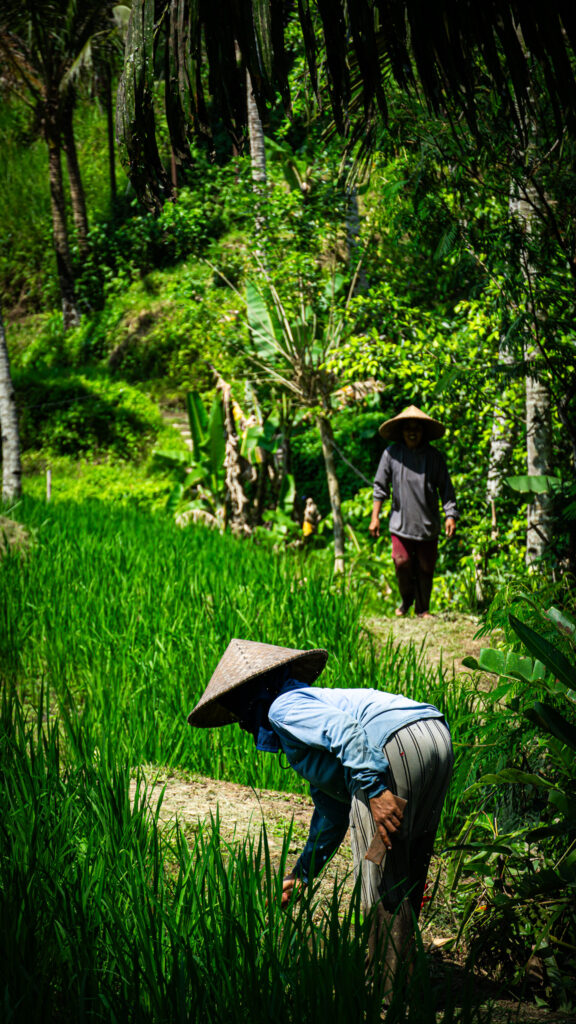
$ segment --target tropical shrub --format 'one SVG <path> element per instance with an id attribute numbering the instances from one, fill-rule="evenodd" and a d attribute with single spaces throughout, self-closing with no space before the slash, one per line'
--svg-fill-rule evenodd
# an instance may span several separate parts
<path id="1" fill-rule="evenodd" d="M 535 985 L 547 1000 L 564 1009 L 575 1009 L 573 986 L 576 955 L 576 623 L 555 607 L 539 616 L 552 640 L 511 614 L 508 623 L 529 654 L 511 648 L 482 650 L 478 660 L 469 657 L 463 662 L 469 668 L 497 674 L 498 686 L 484 696 L 484 714 L 490 714 L 492 724 L 482 729 L 482 749 L 476 763 L 484 769 L 471 791 L 481 803 L 464 827 L 460 843 L 454 850 L 451 872 L 453 891 L 462 908 L 462 929 L 467 932 L 473 957 L 516 981 Z M 485 749 L 495 745 L 497 732 L 500 736 L 498 760 Z M 492 770 L 485 771 L 492 756 Z"/>
<path id="2" fill-rule="evenodd" d="M 66 372 L 61 369 L 44 368 L 27 371 L 17 371 L 13 376 L 19 415 L 20 433 L 23 450 L 34 448 L 58 455 L 100 455 L 108 453 L 118 458 L 140 461 L 144 457 L 162 428 L 162 418 L 156 406 L 140 391 L 125 384 L 114 382 L 99 374 Z"/>

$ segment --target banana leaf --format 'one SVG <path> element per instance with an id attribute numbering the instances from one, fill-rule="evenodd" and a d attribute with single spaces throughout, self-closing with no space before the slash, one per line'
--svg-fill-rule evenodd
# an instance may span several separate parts
<path id="1" fill-rule="evenodd" d="M 279 498 L 279 504 L 284 512 L 287 514 L 291 513 L 293 509 L 296 490 L 295 485 L 295 480 L 293 474 L 286 474 L 283 480 Z"/>
<path id="2" fill-rule="evenodd" d="M 203 402 L 198 392 L 187 392 L 186 399 L 190 431 L 192 440 L 194 460 L 199 462 L 201 458 L 201 449 L 206 433 L 208 426 L 208 419 Z"/>
<path id="3" fill-rule="evenodd" d="M 571 689 L 576 689 L 576 669 L 569 661 L 564 654 L 549 641 L 541 636 L 537 632 L 510 613 L 509 618 L 510 625 L 529 651 L 537 658 L 552 672 L 554 676 Z"/>
<path id="4" fill-rule="evenodd" d="M 250 280 L 246 286 L 246 299 L 248 322 L 259 358 L 266 360 L 277 356 L 282 348 L 282 336 L 278 336 L 269 308 L 264 298 L 256 286 Z"/>
<path id="5" fill-rule="evenodd" d="M 479 786 L 487 784 L 514 783 L 514 784 L 531 785 L 537 788 L 551 790 L 555 788 L 551 782 L 538 775 L 513 768 L 507 768 L 499 772 L 486 774 L 479 779 L 475 786 Z"/>
<path id="6" fill-rule="evenodd" d="M 549 802 L 559 809 L 566 820 L 564 825 L 576 825 L 576 798 L 568 796 L 566 793 L 557 790 L 549 794 Z"/>
<path id="7" fill-rule="evenodd" d="M 169 495 L 166 505 L 166 511 L 173 514 L 184 493 L 184 485 L 179 482 Z"/>
<path id="8" fill-rule="evenodd" d="M 575 638 L 576 638 L 576 622 L 556 607 L 552 607 L 546 612 L 546 616 L 562 634 Z"/>
<path id="9" fill-rule="evenodd" d="M 548 475 L 525 475 L 521 476 L 509 477 L 505 481 L 510 488 L 518 493 L 531 496 L 535 494 L 549 493 L 554 487 L 560 483 L 559 478 Z M 532 500 L 530 496 L 528 500 Z"/>
<path id="10" fill-rule="evenodd" d="M 212 404 L 209 421 L 207 427 L 206 440 L 203 447 L 207 460 L 211 477 L 215 484 L 222 479 L 226 446 L 226 438 L 222 400 L 219 396 L 215 396 Z"/>
<path id="11" fill-rule="evenodd" d="M 263 436 L 263 429 L 259 424 L 255 424 L 246 428 L 243 433 L 241 441 L 240 454 L 249 461 L 251 461 L 256 449 L 266 447 L 262 442 L 266 439 Z"/>
<path id="12" fill-rule="evenodd" d="M 153 455 L 154 463 L 170 471 L 172 479 L 180 485 L 184 486 L 187 480 L 190 458 L 189 453 L 160 450 L 154 450 Z"/>
<path id="13" fill-rule="evenodd" d="M 488 672 L 501 676 L 514 678 L 523 681 L 532 683 L 545 679 L 545 668 L 541 661 L 534 661 L 526 656 L 519 655 L 514 652 L 508 652 L 487 648 L 480 651 L 478 659 L 468 656 L 462 661 L 465 667 Z"/>

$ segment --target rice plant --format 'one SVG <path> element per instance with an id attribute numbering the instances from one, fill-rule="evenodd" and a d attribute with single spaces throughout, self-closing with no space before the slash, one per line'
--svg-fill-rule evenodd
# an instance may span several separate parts
<path id="1" fill-rule="evenodd" d="M 331 654 L 321 682 L 327 686 L 377 686 L 438 704 L 453 721 L 459 712 L 455 693 L 441 672 L 426 667 L 420 651 L 401 651 L 390 643 L 382 649 L 371 643 L 361 627 L 362 594 L 348 594 L 340 583 L 331 583 L 313 564 L 282 554 L 271 560 L 269 552 L 201 528 L 180 531 L 166 518 L 125 510 L 114 512 L 96 502 L 76 505 L 23 503 L 17 514 L 35 533 L 29 556 L 5 559 L 0 571 L 0 672 L 17 687 L 22 697 L 36 706 L 41 688 L 47 688 L 80 720 L 104 759 L 111 750 L 131 764 L 157 763 L 272 789 L 303 788 L 297 775 L 281 771 L 275 758 L 255 758 L 251 739 L 235 727 L 218 730 L 191 730 L 185 718 L 204 688 L 228 642 L 233 636 L 296 647 L 326 647 Z"/>
<path id="2" fill-rule="evenodd" d="M 167 518 L 88 503 L 83 506 L 27 502 L 18 507 L 18 517 L 31 530 L 32 542 L 25 556 L 13 554 L 0 563 L 0 676 L 2 680 L 0 845 L 1 984 L 4 1020 L 13 1022 L 92 1021 L 144 1024 L 167 1022 L 340 1022 L 380 1020 L 380 995 L 363 983 L 368 921 L 361 919 L 357 891 L 349 905 L 335 885 L 330 901 L 319 904 L 314 887 L 287 914 L 280 911 L 280 881 L 291 838 L 284 836 L 280 868 L 272 860 L 265 832 L 241 843 L 225 843 L 216 811 L 211 827 L 200 827 L 191 840 L 177 825 L 160 825 L 160 803 L 151 806 L 142 765 L 172 766 L 259 787 L 302 790 L 304 784 L 295 773 L 281 771 L 276 757 L 255 755 L 251 740 L 236 727 L 192 731 L 185 720 L 232 635 L 297 647 L 325 646 L 330 652 L 324 685 L 382 687 L 437 704 L 447 713 L 456 741 L 465 750 L 472 705 L 452 677 L 426 665 L 421 649 L 372 644 L 362 627 L 362 599 L 320 575 L 312 563 L 282 555 L 273 561 L 257 547 L 199 528 L 179 532 Z M 428 1023 L 435 1019 L 422 955 L 411 998 L 391 1007 L 389 1019 Z M 449 993 L 444 999 L 445 1020 L 485 1020 L 469 998 L 464 1009 Z M 449 829 L 457 827 L 459 790 L 449 797 Z M 137 775 L 136 797 L 130 799 L 130 782 Z"/>
<path id="3" fill-rule="evenodd" d="M 160 803 L 150 812 L 144 780 L 140 778 L 135 800 L 129 799 L 129 767 L 112 757 L 106 762 L 85 755 L 96 746 L 80 722 L 68 717 L 65 741 L 48 694 L 42 694 L 35 716 L 25 710 L 13 690 L 3 692 L 0 747 L 4 784 L 0 793 L 0 977 L 4 1020 L 12 1022 L 100 1021 L 138 1024 L 226 1022 L 230 1024 L 380 1021 L 381 997 L 378 988 L 364 984 L 364 958 L 369 921 L 360 917 L 358 888 L 349 906 L 342 902 L 336 883 L 328 905 L 318 907 L 314 888 L 286 912 L 280 910 L 281 877 L 290 837 L 284 840 L 279 873 L 273 869 L 265 831 L 257 838 L 230 847 L 222 841 L 217 817 L 189 843 L 177 823 L 169 830 L 159 828 Z M 435 1018 L 431 999 L 422 997 L 422 984 L 427 985 L 423 956 L 408 995 L 389 1020 L 431 1023 Z M 481 1020 L 468 1006 L 465 1018 L 449 1013 L 449 1019 Z"/>

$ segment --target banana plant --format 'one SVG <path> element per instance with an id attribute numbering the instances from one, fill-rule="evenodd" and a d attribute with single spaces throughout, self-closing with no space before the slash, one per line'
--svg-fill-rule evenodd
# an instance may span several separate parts
<path id="1" fill-rule="evenodd" d="M 203 521 L 223 529 L 225 523 L 226 494 L 224 464 L 226 441 L 222 397 L 216 394 L 208 413 L 199 393 L 195 391 L 187 394 L 186 401 L 192 449 L 191 455 L 180 451 L 155 450 L 154 460 L 170 470 L 176 479 L 175 485 L 168 498 L 166 508 L 169 513 L 174 515 L 179 525 L 185 525 L 189 522 Z"/>
<path id="2" fill-rule="evenodd" d="M 298 298 L 298 313 L 292 315 L 266 270 L 262 265 L 262 283 L 248 282 L 245 296 L 248 324 L 253 345 L 252 360 L 269 379 L 294 396 L 299 406 L 313 411 L 320 434 L 333 519 L 334 535 L 335 572 L 342 572 L 344 567 L 344 531 L 339 484 L 335 468 L 333 433 L 331 423 L 331 396 L 337 385 L 335 376 L 325 368 L 330 353 L 342 342 L 346 324 L 346 313 L 354 292 L 359 266 L 343 304 L 336 301 L 344 286 L 344 277 L 335 273 L 318 299 L 318 312 L 306 300 L 302 291 Z M 327 315 L 318 316 L 320 310 L 327 311 Z"/>
<path id="3" fill-rule="evenodd" d="M 221 529 L 226 526 L 228 493 L 225 467 L 226 445 L 226 424 L 224 402 L 221 392 L 217 393 L 208 412 L 199 393 L 195 391 L 187 394 L 186 402 L 191 442 L 191 454 L 172 450 L 156 450 L 153 455 L 156 462 L 170 470 L 175 479 L 175 485 L 167 500 L 166 508 L 181 526 L 200 521 Z M 273 417 L 263 420 L 254 395 L 251 402 L 257 413 L 252 422 L 239 432 L 239 453 L 245 463 L 257 467 L 263 463 L 263 455 L 275 457 L 283 443 L 283 433 L 280 420 Z M 278 509 L 264 514 L 267 521 L 275 521 L 276 510 L 283 526 L 289 522 L 295 495 L 294 478 L 289 474 L 284 474 L 278 484 Z"/>

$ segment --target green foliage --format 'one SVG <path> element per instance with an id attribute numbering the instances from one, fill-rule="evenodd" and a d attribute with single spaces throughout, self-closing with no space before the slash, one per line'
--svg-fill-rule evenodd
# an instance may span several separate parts
<path id="1" fill-rule="evenodd" d="M 332 426 L 337 447 L 334 454 L 343 502 L 351 502 L 356 495 L 359 501 L 368 481 L 372 481 L 383 449 L 383 443 L 377 431 L 384 418 L 382 412 L 358 405 L 336 410 L 332 417 Z M 321 441 L 316 430 L 309 423 L 300 421 L 291 434 L 291 447 L 292 463 L 299 494 L 303 496 L 312 496 L 323 513 L 328 513 L 330 506 L 322 454 Z M 350 521 L 355 530 L 364 514 L 363 528 L 366 533 L 370 511 L 370 498 L 363 493 L 365 511 L 358 516 L 354 514 Z M 351 504 L 348 508 L 352 512 Z"/>
<path id="2" fill-rule="evenodd" d="M 136 200 L 132 200 L 125 216 L 108 221 L 98 221 L 88 234 L 88 255 L 82 255 L 78 271 L 78 294 L 89 308 L 101 307 L 108 294 L 121 292 L 130 282 L 155 270 L 172 266 L 191 258 L 196 259 L 205 254 L 210 246 L 225 230 L 222 207 L 218 201 L 220 187 L 224 188 L 224 183 L 216 170 L 210 175 L 198 176 L 197 187 L 193 190 L 189 187 L 182 188 L 175 203 L 167 203 L 159 217 L 141 209 Z"/>
<path id="3" fill-rule="evenodd" d="M 73 369 L 82 373 L 88 368 L 97 368 L 100 376 L 118 378 L 156 393 L 163 399 L 181 400 L 182 393 L 189 389 L 209 390 L 213 385 L 212 365 L 216 363 L 222 373 L 229 374 L 242 365 L 242 353 L 235 357 L 228 354 L 238 334 L 236 309 L 233 300 L 223 301 L 223 292 L 212 283 L 209 268 L 196 264 L 182 264 L 174 270 L 155 271 L 134 282 L 120 294 L 110 296 L 104 308 L 84 316 L 78 328 L 64 332 L 60 313 L 36 318 L 25 324 L 7 325 L 7 334 L 14 374 L 18 376 L 19 370 Z"/>
<path id="4" fill-rule="evenodd" d="M 0 117 L 0 177 L 4 183 L 0 195 L 0 215 L 4 229 L 0 237 L 0 292 L 5 308 L 19 307 L 25 311 L 50 309 L 59 304 L 59 294 L 53 250 L 48 169 L 48 151 L 30 107 L 13 96 L 3 94 Z M 105 116 L 99 104 L 81 99 L 76 108 L 74 123 L 75 135 L 90 221 L 107 222 L 110 215 L 110 193 Z M 119 191 L 127 189 L 127 178 L 119 167 L 117 173 Z M 85 270 L 90 277 L 91 256 L 89 255 Z M 83 298 L 88 299 L 88 290 L 83 288 Z M 94 236 L 98 238 L 99 228 L 94 227 Z"/>
<path id="5" fill-rule="evenodd" d="M 507 801 L 523 811 L 513 828 L 481 812 L 471 815 L 453 860 L 452 884 L 461 902 L 468 889 L 468 901 L 464 901 L 462 926 L 472 935 L 472 951 L 478 958 L 494 956 L 496 941 L 501 951 L 503 941 L 516 967 L 516 976 L 521 978 L 531 957 L 540 962 L 547 999 L 567 1009 L 574 1008 L 571 983 L 575 966 L 576 904 L 576 694 L 575 623 L 564 613 L 553 607 L 541 618 L 556 637 L 552 641 L 512 614 L 509 624 L 532 657 L 509 650 L 484 649 L 477 660 L 465 658 L 466 667 L 496 674 L 500 681 L 487 700 L 501 720 L 502 730 L 517 729 L 521 740 L 515 751 L 517 760 L 508 759 L 496 770 L 484 772 L 472 791 L 492 786 L 495 796 L 514 787 Z M 457 888 L 464 875 L 471 879 L 466 886 Z M 563 651 L 566 645 L 573 651 L 570 659 Z"/>
<path id="6" fill-rule="evenodd" d="M 61 370 L 46 368 L 42 371 L 23 371 L 13 374 L 19 415 L 20 433 L 23 450 L 40 447 L 47 453 L 58 455 L 90 455 L 107 454 L 123 459 L 142 460 L 158 435 L 162 425 L 161 417 L 155 405 L 141 392 L 127 385 L 113 382 L 103 376 L 94 374 L 65 373 Z"/>
<path id="7" fill-rule="evenodd" d="M 344 314 L 352 293 L 343 301 L 341 293 L 345 282 L 343 276 L 334 273 L 325 281 L 319 281 L 313 300 L 302 284 L 298 289 L 292 288 L 284 275 L 280 286 L 285 298 L 266 272 L 263 263 L 260 268 L 266 283 L 248 281 L 246 287 L 246 315 L 253 349 L 252 356 L 254 364 L 283 389 L 294 394 L 301 405 L 325 410 L 335 382 L 323 369 L 331 351 L 340 343 L 344 329 Z"/>
<path id="8" fill-rule="evenodd" d="M 167 511 L 174 515 L 179 525 L 200 521 L 223 529 L 225 525 L 225 510 L 226 496 L 224 463 L 226 440 L 222 395 L 214 395 L 209 415 L 206 411 L 200 395 L 196 392 L 191 392 L 186 395 L 189 425 L 192 442 L 192 459 L 188 453 L 160 450 L 154 451 L 154 459 L 160 465 L 170 469 L 177 482 L 168 499 Z"/>
<path id="9" fill-rule="evenodd" d="M 512 153 L 500 130 L 493 138 L 494 163 L 479 158 L 466 135 L 456 143 L 446 122 L 426 116 L 406 99 L 395 107 L 394 118 L 370 164 L 353 180 L 359 208 L 358 235 L 354 235 L 351 181 L 344 185 L 340 144 L 324 135 L 321 115 L 311 124 L 309 97 L 298 86 L 293 121 L 286 122 L 277 108 L 267 129 L 268 180 L 261 197 L 267 228 L 257 247 L 273 273 L 290 326 L 306 321 L 297 338 L 319 356 L 330 315 L 332 280 L 349 282 L 361 254 L 368 287 L 354 297 L 341 332 L 345 342 L 328 364 L 320 363 L 324 379 L 379 377 L 382 419 L 414 400 L 446 422 L 449 429 L 444 449 L 464 515 L 457 543 L 441 546 L 436 593 L 438 602 L 468 609 L 478 606 L 477 579 L 482 570 L 485 603 L 521 567 L 524 528 L 515 494 L 506 488 L 498 502 L 499 541 L 492 544 L 485 500 L 486 472 L 495 399 L 503 394 L 514 430 L 507 474 L 525 473 L 523 410 L 525 363 L 522 347 L 529 334 L 531 308 L 518 270 L 522 238 L 510 222 L 508 174 L 521 186 L 523 168 L 516 152 L 511 164 L 501 156 Z M 213 387 L 212 365 L 237 389 L 262 376 L 247 359 L 242 299 L 225 286 L 225 277 L 243 297 L 246 280 L 263 281 L 254 275 L 253 192 L 248 158 L 229 159 L 229 147 L 219 139 L 213 164 L 201 148 L 193 145 L 191 166 L 178 166 L 178 196 L 155 218 L 136 204 L 128 189 L 110 209 L 104 117 L 96 105 L 82 98 L 75 121 L 92 228 L 88 255 L 76 261 L 85 312 L 81 326 L 64 337 L 57 312 L 38 329 L 15 361 L 15 367 L 70 367 L 82 374 L 88 365 L 174 402 L 190 389 L 204 394 Z M 550 364 L 540 357 L 531 368 L 549 380 L 552 366 L 568 380 L 573 358 L 568 279 L 560 243 L 567 244 L 573 178 L 568 147 L 561 160 L 547 156 L 538 167 L 563 232 L 555 240 L 539 229 L 533 241 Z M 356 408 L 341 431 L 335 414 L 336 442 L 347 463 L 335 452 L 343 498 L 351 502 L 364 483 L 348 463 L 372 480 L 380 451 L 375 408 L 373 436 L 368 412 Z M 319 440 L 303 425 L 293 431 L 293 470 L 297 495 L 312 494 L 325 514 L 329 506 Z M 554 426 L 560 489 L 554 497 L 556 560 L 564 558 L 573 524 L 570 443 L 555 417 Z M 22 143 L 30 154 L 30 210 L 43 188 L 32 155 L 44 151 L 32 138 L 28 117 L 15 102 L 2 109 L 16 183 L 29 175 L 18 161 Z M 34 253 L 6 271 L 14 282 L 26 261 L 28 287 L 37 294 L 34 266 L 44 266 L 48 239 L 35 236 L 43 216 L 39 210 L 29 231 L 10 232 L 7 260 L 34 237 Z M 376 547 L 364 546 L 365 530 L 354 517 L 349 524 L 363 550 L 360 556 L 349 533 L 349 559 L 369 567 Z M 276 389 L 257 379 L 264 421 L 275 415 Z M 498 348 L 504 340 L 515 358 L 512 368 L 500 366 Z M 299 39 L 292 38 L 294 75 L 302 65 Z M 277 525 L 276 533 L 297 534 L 291 519 Z M 27 223 L 21 189 L 16 225 Z M 382 556 L 375 575 L 387 578 L 386 555 Z M 16 218 L 15 197 L 3 222 Z M 167 159 L 167 130 L 164 124 L 161 146 Z M 73 424 L 70 450 L 80 431 Z M 569 397 L 569 384 L 555 391 Z"/>
<path id="10" fill-rule="evenodd" d="M 44 304 L 48 307 L 58 301 L 55 261 L 51 254 L 51 235 L 50 202 L 48 187 L 48 157 L 45 145 L 31 128 L 29 121 L 28 108 L 21 104 L 6 101 L 3 94 L 0 106 L 0 178 L 2 185 L 0 192 L 0 217 L 3 227 L 0 236 L 0 296 L 4 310 L 16 307 L 35 309 Z"/>

